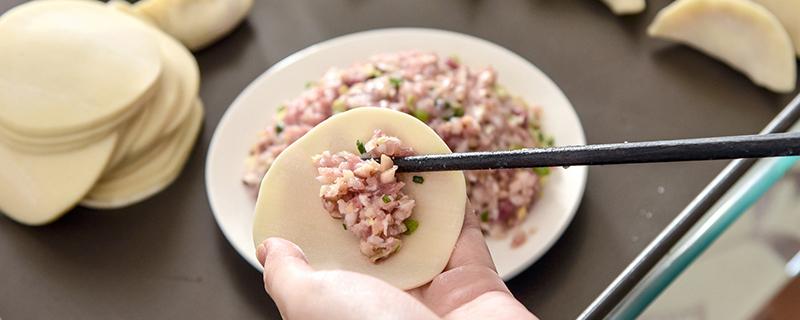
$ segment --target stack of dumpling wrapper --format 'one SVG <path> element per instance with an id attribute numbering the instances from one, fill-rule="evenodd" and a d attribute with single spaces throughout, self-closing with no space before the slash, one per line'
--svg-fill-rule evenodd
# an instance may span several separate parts
<path id="1" fill-rule="evenodd" d="M 177 178 L 190 154 L 203 120 L 203 106 L 198 96 L 200 76 L 196 60 L 184 45 L 146 20 L 135 16 L 127 5 L 78 0 L 48 0 L 28 2 L 11 10 L 0 17 L 0 211 L 20 223 L 38 225 L 53 221 L 78 204 L 93 208 L 118 208 L 143 200 L 162 190 Z"/>

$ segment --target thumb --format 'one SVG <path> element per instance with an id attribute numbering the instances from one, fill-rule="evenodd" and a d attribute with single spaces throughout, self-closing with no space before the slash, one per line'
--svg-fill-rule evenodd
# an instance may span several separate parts
<path id="1" fill-rule="evenodd" d="M 264 268 L 264 284 L 266 290 L 279 305 L 290 302 L 292 292 L 296 290 L 302 283 L 306 275 L 312 271 L 304 254 L 298 246 L 287 240 L 279 238 L 268 238 L 258 246 L 256 250 L 258 259 Z"/>

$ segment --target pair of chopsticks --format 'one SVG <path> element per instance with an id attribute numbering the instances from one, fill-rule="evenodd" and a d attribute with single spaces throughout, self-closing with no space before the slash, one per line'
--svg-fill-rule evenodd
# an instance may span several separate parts
<path id="1" fill-rule="evenodd" d="M 666 162 L 717 160 L 748 158 L 756 158 L 800 155 L 800 132 L 749 135 L 675 140 L 589 145 L 523 149 L 510 151 L 474 152 L 410 156 L 392 159 L 400 172 L 415 172 L 440 171 L 501 169 L 569 166 L 622 164 Z"/>

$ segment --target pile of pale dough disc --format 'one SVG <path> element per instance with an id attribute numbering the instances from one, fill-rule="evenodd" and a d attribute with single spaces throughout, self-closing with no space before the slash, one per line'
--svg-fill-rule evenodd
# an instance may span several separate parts
<path id="1" fill-rule="evenodd" d="M 182 44 L 153 25 L 128 13 L 119 6 L 109 7 L 99 2 L 79 0 L 49 0 L 29 2 L 6 12 L 0 19 L 0 211 L 20 223 L 38 225 L 53 221 L 79 203 L 91 208 L 117 208 L 140 201 L 162 190 L 177 177 L 190 153 L 202 124 L 203 107 L 198 95 L 200 76 L 196 60 Z"/>

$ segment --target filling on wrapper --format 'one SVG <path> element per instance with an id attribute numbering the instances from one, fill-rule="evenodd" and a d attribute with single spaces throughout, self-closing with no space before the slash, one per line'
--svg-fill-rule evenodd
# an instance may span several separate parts
<path id="1" fill-rule="evenodd" d="M 418 226 L 417 222 L 410 218 L 416 202 L 401 190 L 406 184 L 396 178 L 396 167 L 390 157 L 401 157 L 415 154 L 413 149 L 404 145 L 398 138 L 383 134 L 380 130 L 376 130 L 370 140 L 365 143 L 356 140 L 357 154 L 346 151 L 335 153 L 328 151 L 315 155 L 312 159 L 318 171 L 317 180 L 322 184 L 319 195 L 327 212 L 335 219 L 341 219 L 343 228 L 353 233 L 360 241 L 360 251 L 373 262 L 377 262 L 388 257 L 399 249 L 402 243 L 401 235 L 413 233 Z M 380 158 L 380 162 L 370 159 L 363 160 L 359 155 L 367 155 L 371 158 Z M 422 176 L 414 176 L 413 183 L 421 183 Z"/>
<path id="2" fill-rule="evenodd" d="M 509 94 L 498 82 L 498 73 L 490 67 L 475 69 L 467 67 L 455 57 L 441 57 L 435 53 L 415 51 L 379 54 L 345 68 L 332 68 L 317 81 L 308 83 L 306 89 L 297 97 L 280 106 L 271 124 L 259 134 L 259 140 L 251 149 L 242 181 L 255 192 L 267 170 L 275 159 L 284 149 L 322 121 L 337 113 L 360 107 L 376 107 L 392 109 L 410 114 L 433 128 L 453 152 L 508 150 L 532 147 L 553 146 L 553 139 L 543 132 L 540 125 L 541 109 Z M 521 224 L 539 195 L 543 178 L 549 174 L 549 167 L 536 169 L 469 171 L 465 172 L 468 185 L 468 196 L 480 219 L 483 230 L 491 236 L 503 236 Z"/>
<path id="3" fill-rule="evenodd" d="M 311 267 L 317 270 L 342 270 L 360 273 L 378 278 L 400 289 L 406 290 L 427 284 L 445 269 L 454 249 L 463 225 L 467 201 L 464 174 L 460 171 L 453 171 L 397 174 L 396 179 L 406 184 L 401 190 L 415 201 L 411 219 L 417 222 L 418 227 L 415 231 L 409 219 L 407 224 L 414 234 L 400 237 L 402 245 L 387 258 L 375 264 L 360 251 L 359 238 L 342 226 L 343 220 L 331 218 L 319 196 L 321 184 L 316 178 L 319 172 L 312 159 L 326 151 L 336 152 L 347 151 L 358 154 L 357 141 L 364 142 L 364 151 L 375 130 L 379 129 L 388 135 L 397 137 L 417 154 L 450 154 L 448 146 L 434 131 L 410 115 L 384 108 L 357 108 L 337 115 L 321 123 L 291 145 L 276 159 L 260 186 L 253 219 L 253 244 L 257 245 L 270 237 L 278 237 L 291 241 L 303 250 Z M 398 166 L 400 158 L 394 157 L 393 163 Z"/>

